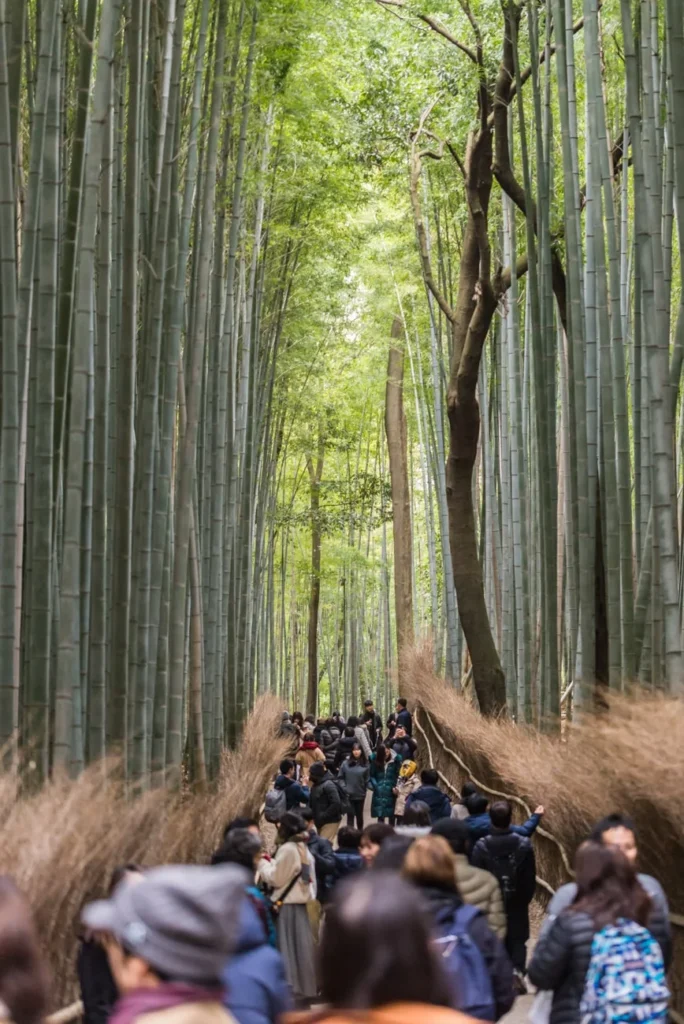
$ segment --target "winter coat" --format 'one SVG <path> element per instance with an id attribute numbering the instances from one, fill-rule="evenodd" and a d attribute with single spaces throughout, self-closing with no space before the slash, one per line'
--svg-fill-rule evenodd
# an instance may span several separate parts
<path id="1" fill-rule="evenodd" d="M 365 799 L 369 781 L 370 769 L 367 763 L 355 763 L 353 759 L 349 758 L 340 765 L 339 778 L 345 783 L 347 794 L 350 800 L 356 801 Z"/>
<path id="2" fill-rule="evenodd" d="M 455 820 L 467 820 L 470 815 L 466 806 L 463 802 L 457 801 L 452 806 L 451 818 Z"/>
<path id="3" fill-rule="evenodd" d="M 119 993 L 110 968 L 107 952 L 101 944 L 93 939 L 82 938 L 77 957 L 77 970 L 81 993 L 81 998 L 84 1006 L 83 1015 L 83 1024 L 106 1024 L 119 997 Z"/>
<path id="4" fill-rule="evenodd" d="M 489 813 L 486 812 L 482 814 L 474 816 L 470 815 L 465 819 L 469 829 L 471 842 L 473 846 L 481 839 L 491 834 L 493 829 Z M 527 821 L 521 825 L 511 825 L 510 832 L 526 837 L 532 836 L 541 822 L 541 816 L 535 813 L 531 815 Z"/>
<path id="5" fill-rule="evenodd" d="M 468 927 L 468 934 L 482 955 L 490 978 L 496 1011 L 497 1020 L 508 1012 L 512 1007 L 515 997 L 513 985 L 513 971 L 511 963 L 500 939 L 491 931 L 483 914 L 478 914 Z M 438 888 L 428 887 L 420 887 L 430 917 L 437 931 L 441 931 L 441 927 L 452 920 L 454 914 L 464 902 L 459 894 Z"/>
<path id="6" fill-rule="evenodd" d="M 394 792 L 398 780 L 401 758 L 395 757 L 381 768 L 378 764 L 375 752 L 371 757 L 369 786 L 373 793 L 371 811 L 372 818 L 388 817 L 394 815 L 396 799 Z"/>
<path id="7" fill-rule="evenodd" d="M 217 995 L 217 1002 L 191 1002 L 165 1009 L 152 1012 L 146 1012 L 135 1019 L 135 1024 L 144 1020 L 144 1024 L 237 1024 L 236 1020 L 232 1015 L 218 1000 Z"/>
<path id="8" fill-rule="evenodd" d="M 303 742 L 295 758 L 296 763 L 300 765 L 304 776 L 308 777 L 309 768 L 317 761 L 325 762 L 325 756 L 316 742 L 312 739 L 306 739 Z"/>
<path id="9" fill-rule="evenodd" d="M 316 866 L 317 896 L 320 902 L 324 902 L 335 881 L 335 873 L 336 865 L 334 851 L 331 842 L 313 831 L 309 836 L 309 850 L 313 854 Z"/>
<path id="10" fill-rule="evenodd" d="M 364 711 L 361 720 L 362 724 L 366 725 L 370 742 L 372 747 L 376 746 L 378 739 L 382 737 L 382 720 L 377 711 Z"/>
<path id="11" fill-rule="evenodd" d="M 367 729 L 366 729 L 359 725 L 355 729 L 355 736 L 356 740 L 360 745 L 367 759 L 370 757 L 371 751 L 371 746 Z"/>
<path id="12" fill-rule="evenodd" d="M 530 935 L 529 922 L 529 905 L 535 895 L 536 887 L 536 871 L 535 856 L 530 840 L 508 830 L 495 832 L 478 842 L 472 852 L 471 863 L 476 867 L 495 874 L 493 867 L 495 858 L 504 858 L 514 853 L 518 855 L 515 891 L 511 895 L 505 906 L 507 925 L 507 938 L 527 941 Z"/>
<path id="13" fill-rule="evenodd" d="M 422 784 L 419 776 L 416 774 L 408 778 L 399 777 L 396 784 L 397 794 L 394 812 L 396 816 L 404 816 L 406 805 L 408 798 L 420 788 Z"/>
<path id="14" fill-rule="evenodd" d="M 351 755 L 353 748 L 357 742 L 356 737 L 349 737 L 342 735 L 338 742 L 335 758 L 335 767 L 337 768 Z"/>
<path id="15" fill-rule="evenodd" d="M 335 783 L 331 774 L 327 772 L 320 781 L 316 780 L 312 785 L 310 795 L 310 804 L 314 817 L 315 826 L 319 830 L 325 825 L 339 822 L 342 817 L 342 801 L 339 790 Z"/>
<path id="16" fill-rule="evenodd" d="M 354 850 L 338 850 L 334 853 L 335 865 L 335 882 L 345 878 L 364 869 L 364 862 L 359 852 Z"/>
<path id="17" fill-rule="evenodd" d="M 298 808 L 302 805 L 308 805 L 310 796 L 308 787 L 301 785 L 296 780 L 280 774 L 276 779 L 274 786 L 275 790 L 284 790 L 286 798 L 286 807 L 287 811 Z"/>
<path id="18" fill-rule="evenodd" d="M 397 1003 L 361 1011 L 329 1010 L 301 1011 L 286 1015 L 283 1020 L 282 1024 L 340 1024 L 418 1024 L 475 1024 L 472 1018 L 448 1008 L 418 1003 Z"/>
<path id="19" fill-rule="evenodd" d="M 403 726 L 410 738 L 412 735 L 412 714 L 406 709 L 405 709 L 397 713 L 396 724 L 398 726 Z"/>
<path id="20" fill-rule="evenodd" d="M 240 931 L 236 949 L 223 974 L 223 981 L 226 987 L 225 1004 L 239 1024 L 274 1024 L 280 1015 L 292 1009 L 291 995 L 286 979 L 282 955 L 268 943 L 258 914 L 248 900 L 244 900 L 241 911 Z"/>
<path id="21" fill-rule="evenodd" d="M 416 761 L 417 744 L 416 741 L 409 737 L 405 737 L 400 739 L 393 739 L 389 746 L 391 750 L 404 761 L 409 760 Z"/>
<path id="22" fill-rule="evenodd" d="M 489 927 L 499 939 L 503 940 L 506 936 L 506 917 L 501 889 L 497 878 L 489 872 L 472 866 L 465 855 L 456 854 L 456 882 L 459 893 L 465 903 L 477 907 L 485 915 Z"/>
<path id="23" fill-rule="evenodd" d="M 257 879 L 273 889 L 273 901 L 282 899 L 284 904 L 305 904 L 316 897 L 317 890 L 316 879 L 316 867 L 314 858 L 308 847 L 308 833 L 287 841 L 279 847 L 273 861 L 261 860 L 257 870 Z M 293 879 L 298 876 L 306 864 L 309 868 L 310 882 L 300 879 L 283 895 Z"/>
<path id="24" fill-rule="evenodd" d="M 436 786 L 422 786 L 409 796 L 406 802 L 406 808 L 410 807 L 413 803 L 420 801 L 425 803 L 430 809 L 430 813 L 431 823 L 434 824 L 439 820 L 450 817 L 451 811 L 451 804 L 447 796 Z"/>
<path id="25" fill-rule="evenodd" d="M 396 834 L 414 839 L 424 837 L 422 836 L 430 835 L 432 831 L 431 826 L 403 825 L 398 825 L 395 830 Z"/>

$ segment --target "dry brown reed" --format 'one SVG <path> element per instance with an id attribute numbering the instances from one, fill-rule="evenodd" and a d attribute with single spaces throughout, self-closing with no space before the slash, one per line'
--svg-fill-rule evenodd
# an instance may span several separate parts
<path id="1" fill-rule="evenodd" d="M 159 788 L 128 799 L 112 763 L 106 775 L 102 766 L 93 766 L 76 779 L 54 779 L 33 796 L 20 797 L 14 779 L 0 777 L 0 873 L 11 874 L 32 905 L 53 975 L 54 1009 L 64 1005 L 75 995 L 74 964 L 80 912 L 85 902 L 104 893 L 115 867 L 132 861 L 147 866 L 164 863 L 206 863 L 219 842 L 226 822 L 237 815 L 256 816 L 275 768 L 286 752 L 287 742 L 278 736 L 280 704 L 274 696 L 260 697 L 245 727 L 238 750 L 226 753 L 217 785 L 209 794 L 196 795 Z"/>
<path id="2" fill-rule="evenodd" d="M 419 708 L 419 720 L 427 735 L 435 766 L 458 790 L 467 777 L 437 739 L 437 733 L 468 767 L 471 775 L 491 788 L 523 800 L 531 808 L 540 803 L 546 807 L 544 826 L 565 847 L 571 860 L 594 821 L 615 810 L 633 817 L 638 831 L 641 869 L 661 880 L 675 914 L 684 914 L 684 701 L 651 694 L 611 697 L 609 712 L 584 716 L 580 722 L 569 727 L 563 741 L 508 721 L 485 719 L 449 685 L 434 674 L 431 649 L 420 646 L 407 658 L 405 693 Z M 555 888 L 569 879 L 557 846 L 540 835 L 536 840 L 538 873 Z M 684 931 L 675 927 L 677 981 L 684 982 Z M 426 745 L 423 741 L 422 753 L 425 760 Z"/>

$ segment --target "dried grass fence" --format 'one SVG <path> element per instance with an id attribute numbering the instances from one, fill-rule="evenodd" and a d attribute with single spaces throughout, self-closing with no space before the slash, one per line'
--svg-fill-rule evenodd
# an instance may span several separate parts
<path id="1" fill-rule="evenodd" d="M 547 893 L 570 879 L 570 867 L 576 850 L 595 821 L 607 813 L 619 811 L 633 817 L 638 831 L 641 869 L 659 879 L 668 895 L 674 927 L 675 959 L 672 973 L 676 1009 L 684 1012 L 684 701 L 655 695 L 610 698 L 610 713 L 583 717 L 581 724 L 570 726 L 563 741 L 505 720 L 484 719 L 468 702 L 434 673 L 432 651 L 424 646 L 413 651 L 407 661 L 405 694 L 418 709 L 416 733 L 426 755 L 454 796 L 468 777 L 474 779 L 488 795 L 504 795 L 513 801 L 519 821 L 539 804 L 546 806 L 546 816 L 535 842 L 540 893 Z"/>
<path id="2" fill-rule="evenodd" d="M 76 995 L 74 967 L 80 910 L 86 901 L 101 896 L 115 867 L 131 861 L 148 866 L 165 863 L 207 863 L 218 843 L 227 820 L 238 815 L 257 816 L 269 781 L 288 745 L 278 734 L 281 705 L 274 696 L 261 696 L 245 726 L 240 747 L 224 755 L 220 778 L 212 792 L 202 796 L 159 788 L 129 799 L 111 764 L 106 775 L 101 765 L 92 767 L 75 780 L 55 779 L 33 796 L 20 797 L 17 782 L 8 776 L 0 777 L 0 873 L 10 874 L 31 902 L 54 981 L 54 1008 L 65 1007 Z"/>

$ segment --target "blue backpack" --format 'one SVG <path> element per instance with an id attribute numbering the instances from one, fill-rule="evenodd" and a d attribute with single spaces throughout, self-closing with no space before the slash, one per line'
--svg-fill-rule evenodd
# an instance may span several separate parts
<path id="1" fill-rule="evenodd" d="M 647 929 L 633 922 L 622 919 L 615 925 L 604 928 L 593 937 L 590 962 L 580 1009 L 586 1024 L 642 1024 L 667 1021 L 669 996 L 662 952 L 658 943 Z"/>
<path id="2" fill-rule="evenodd" d="M 470 923 L 482 913 L 475 907 L 464 904 L 438 920 L 438 937 L 433 940 L 453 992 L 453 1008 L 475 1019 L 493 1022 L 496 1018 L 495 1002 L 490 977 L 483 955 L 468 933 Z"/>

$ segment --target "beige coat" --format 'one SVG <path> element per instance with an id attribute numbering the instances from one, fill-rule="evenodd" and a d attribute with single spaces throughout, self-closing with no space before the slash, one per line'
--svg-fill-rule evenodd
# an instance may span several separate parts
<path id="1" fill-rule="evenodd" d="M 505 939 L 506 933 L 506 917 L 501 889 L 498 881 L 494 875 L 487 871 L 472 866 L 465 855 L 456 855 L 456 877 L 457 887 L 464 902 L 476 907 L 485 914 L 490 928 L 501 940 Z"/>
<path id="2" fill-rule="evenodd" d="M 304 864 L 308 863 L 311 881 L 307 883 L 300 880 L 294 884 L 283 900 L 284 904 L 305 904 L 316 898 L 316 877 L 314 857 L 304 841 L 288 840 L 278 848 L 275 858 L 271 861 L 261 859 L 257 871 L 257 878 L 273 888 L 273 899 L 277 901 L 293 879 L 299 874 Z"/>
<path id="3" fill-rule="evenodd" d="M 409 778 L 399 778 L 396 785 L 397 798 L 394 813 L 398 816 L 403 816 L 405 812 L 407 798 L 422 785 L 420 777 L 417 772 Z"/>
<path id="4" fill-rule="evenodd" d="M 191 1003 L 142 1015 L 137 1018 L 137 1022 L 144 1022 L 144 1024 L 236 1024 L 236 1019 L 219 1003 L 205 1002 Z"/>

